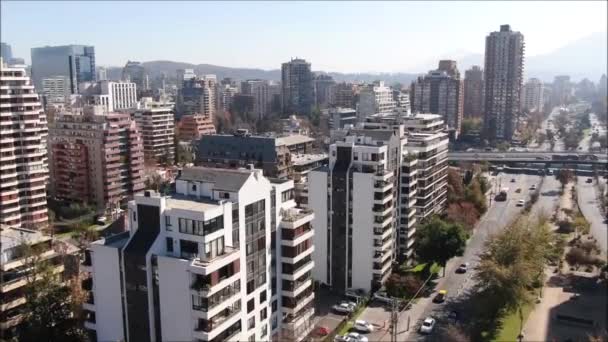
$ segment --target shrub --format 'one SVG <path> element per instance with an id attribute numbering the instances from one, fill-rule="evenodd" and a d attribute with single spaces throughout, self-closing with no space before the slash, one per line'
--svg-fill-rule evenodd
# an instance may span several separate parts
<path id="1" fill-rule="evenodd" d="M 567 234 L 574 232 L 574 225 L 568 220 L 562 220 L 557 223 L 558 227 L 558 232 L 562 233 Z"/>

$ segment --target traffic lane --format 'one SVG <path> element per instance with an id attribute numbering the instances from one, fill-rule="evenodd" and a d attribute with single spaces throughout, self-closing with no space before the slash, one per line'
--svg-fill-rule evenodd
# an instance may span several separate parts
<path id="1" fill-rule="evenodd" d="M 607 227 L 605 220 L 600 210 L 600 204 L 597 198 L 596 180 L 594 178 L 592 183 L 586 183 L 587 177 L 577 177 L 577 189 L 578 203 L 581 210 L 586 219 L 591 223 L 591 234 L 596 238 L 601 249 L 606 253 L 608 246 L 608 240 Z"/>

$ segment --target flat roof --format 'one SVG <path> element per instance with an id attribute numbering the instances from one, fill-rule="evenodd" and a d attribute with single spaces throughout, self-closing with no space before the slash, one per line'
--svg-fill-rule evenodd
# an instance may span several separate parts
<path id="1" fill-rule="evenodd" d="M 221 207 L 220 206 L 217 201 L 211 200 L 207 198 L 198 198 L 190 196 L 176 194 L 166 198 L 166 204 L 168 208 L 196 211 L 202 212 L 217 208 Z"/>
<path id="2" fill-rule="evenodd" d="M 282 136 L 277 138 L 276 144 L 277 146 L 282 145 L 292 145 L 304 143 L 312 142 L 316 139 L 314 139 L 310 137 L 298 134 L 293 134 L 295 135 Z"/>
<path id="3" fill-rule="evenodd" d="M 326 153 L 321 153 L 319 154 L 292 154 L 291 159 L 293 164 L 296 165 L 303 165 L 314 162 L 321 161 L 328 158 L 328 154 Z"/>

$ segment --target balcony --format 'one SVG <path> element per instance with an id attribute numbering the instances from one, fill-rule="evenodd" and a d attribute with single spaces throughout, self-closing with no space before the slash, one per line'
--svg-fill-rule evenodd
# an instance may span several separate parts
<path id="1" fill-rule="evenodd" d="M 294 281 L 302 276 L 307 272 L 310 271 L 314 268 L 314 262 L 310 256 L 303 259 L 294 264 L 283 263 L 282 272 L 282 279 Z"/>
<path id="2" fill-rule="evenodd" d="M 199 319 L 198 323 L 195 329 L 196 332 L 201 332 L 210 333 L 219 331 L 225 327 L 224 323 L 237 315 L 241 312 L 241 302 L 237 301 L 232 305 L 222 310 L 217 314 L 208 320 L 203 319 Z"/>
<path id="3" fill-rule="evenodd" d="M 24 304 L 26 303 L 26 300 L 24 296 L 20 297 L 18 297 L 10 299 L 6 299 L 6 302 L 0 305 L 0 311 L 5 312 L 3 311 L 8 311 L 8 310 Z"/>
<path id="4" fill-rule="evenodd" d="M 216 256 L 212 258 L 202 258 L 197 254 L 183 255 L 181 258 L 191 260 L 191 271 L 195 272 L 200 274 L 207 275 L 239 259 L 240 255 L 239 250 L 236 248 L 225 245 L 223 254 Z"/>
<path id="5" fill-rule="evenodd" d="M 281 245 L 287 246 L 294 247 L 313 237 L 314 232 L 309 222 L 305 224 L 294 229 L 290 229 L 282 228 L 281 231 Z"/>
<path id="6" fill-rule="evenodd" d="M 298 342 L 304 339 L 314 327 L 314 305 L 309 305 L 304 308 L 296 315 L 287 315 L 283 320 L 283 331 L 279 340 L 294 342 Z"/>
<path id="7" fill-rule="evenodd" d="M 18 325 L 22 321 L 25 316 L 25 314 L 17 314 L 17 315 L 9 317 L 7 317 L 5 321 L 0 321 L 0 329 L 7 330 L 12 327 Z"/>
<path id="8" fill-rule="evenodd" d="M 314 299 L 314 293 L 311 289 L 304 292 L 299 295 L 295 298 L 283 298 L 283 311 L 288 314 L 297 315 L 308 305 L 306 304 L 312 303 Z"/>
<path id="9" fill-rule="evenodd" d="M 314 218 L 314 214 L 312 210 L 308 209 L 303 209 L 291 208 L 287 210 L 282 214 L 281 226 L 284 228 L 291 229 L 296 228 L 305 224 L 313 220 Z"/>

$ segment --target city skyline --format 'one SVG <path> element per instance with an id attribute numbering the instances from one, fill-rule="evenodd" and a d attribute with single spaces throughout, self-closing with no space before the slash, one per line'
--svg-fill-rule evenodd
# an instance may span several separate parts
<path id="1" fill-rule="evenodd" d="M 526 35 L 527 46 L 526 56 L 542 55 L 597 32 L 606 32 L 606 2 L 566 3 L 559 2 L 523 3 L 476 2 L 432 3 L 405 2 L 401 3 L 324 3 L 321 12 L 317 3 L 272 3 L 272 7 L 262 3 L 196 3 L 148 3 L 144 7 L 141 2 L 111 3 L 98 2 L 93 3 L 59 2 L 41 9 L 36 3 L 3 2 L 2 41 L 11 44 L 14 56 L 30 61 L 30 48 L 48 45 L 86 44 L 96 46 L 98 65 L 121 66 L 129 59 L 142 61 L 163 60 L 276 70 L 281 63 L 293 57 L 305 58 L 313 63 L 313 70 L 344 72 L 425 72 L 441 58 L 457 59 L 483 52 L 483 38 L 499 24 L 507 24 Z M 95 19 L 85 16 L 73 16 L 69 22 L 48 21 L 66 11 L 95 13 Z M 182 24 L 155 31 L 153 26 L 175 16 L 180 18 Z M 140 14 L 116 26 L 115 18 L 118 13 L 127 14 L 135 11 Z M 27 13 L 31 24 L 25 29 L 16 22 Z M 395 44 L 395 37 L 399 37 L 403 44 Z M 307 15 L 311 16 L 311 20 L 300 20 Z M 254 30 L 255 35 L 243 35 Z M 204 25 L 213 29 L 201 30 Z M 475 20 L 463 20 L 472 16 Z M 380 54 L 383 50 L 391 53 Z"/>

